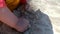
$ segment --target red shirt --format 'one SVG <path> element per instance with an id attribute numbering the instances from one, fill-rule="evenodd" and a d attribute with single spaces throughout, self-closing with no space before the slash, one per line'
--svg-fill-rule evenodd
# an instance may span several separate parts
<path id="1" fill-rule="evenodd" d="M 0 0 L 0 8 L 4 7 L 5 5 L 5 1 L 4 0 Z"/>
<path id="2" fill-rule="evenodd" d="M 26 4 L 26 0 L 21 0 L 20 3 L 22 4 Z"/>

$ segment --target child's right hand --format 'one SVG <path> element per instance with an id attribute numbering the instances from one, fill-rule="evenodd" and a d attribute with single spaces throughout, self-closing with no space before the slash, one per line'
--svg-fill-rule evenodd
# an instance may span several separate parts
<path id="1" fill-rule="evenodd" d="M 27 29 L 29 26 L 29 21 L 26 19 L 22 17 L 21 16 L 18 22 L 18 24 L 17 22 L 15 26 L 16 30 L 17 30 L 21 32 L 24 32 L 26 29 L 27 31 Z"/>
<path id="2" fill-rule="evenodd" d="M 23 32 L 28 28 L 28 25 L 29 25 L 29 21 L 24 18 L 23 17 L 19 19 L 8 9 L 8 7 L 5 5 L 5 1 L 4 0 L 0 0 L 0 21 L 4 22 L 5 24 L 9 25 L 10 27 L 14 28 L 19 31 L 18 31 Z M 1 10 L 1 9 L 3 9 Z M 4 10 L 2 11 L 2 10 Z"/>

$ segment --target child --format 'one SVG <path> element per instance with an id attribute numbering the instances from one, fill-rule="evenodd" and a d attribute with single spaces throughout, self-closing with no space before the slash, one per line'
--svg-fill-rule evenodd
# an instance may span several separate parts
<path id="1" fill-rule="evenodd" d="M 1 21 L 6 24 L 13 28 L 17 29 L 18 31 L 23 32 L 27 29 L 27 27 L 29 24 L 28 20 L 24 19 L 26 18 L 20 17 L 22 18 L 17 18 L 8 8 L 6 5 L 4 0 L 0 0 L 0 21 Z"/>

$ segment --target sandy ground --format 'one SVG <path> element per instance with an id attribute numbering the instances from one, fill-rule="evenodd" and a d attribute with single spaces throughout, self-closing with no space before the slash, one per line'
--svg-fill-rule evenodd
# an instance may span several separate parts
<path id="1" fill-rule="evenodd" d="M 29 5 L 27 9 L 26 7 L 27 10 L 24 14 L 24 18 L 28 19 L 30 22 L 30 29 L 25 32 L 24 34 L 60 34 L 60 0 L 27 0 Z M 0 33 L 3 34 L 19 34 L 21 33 L 11 28 L 5 24 L 1 23 L 0 28 Z M 15 15 L 17 15 L 19 17 L 21 12 L 20 12 L 19 8 L 18 10 L 17 8 L 18 12 L 16 10 L 14 11 Z"/>

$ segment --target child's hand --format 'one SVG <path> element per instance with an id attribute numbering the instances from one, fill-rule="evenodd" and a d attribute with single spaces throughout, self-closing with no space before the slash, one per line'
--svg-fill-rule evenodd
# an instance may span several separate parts
<path id="1" fill-rule="evenodd" d="M 20 18 L 18 23 L 16 23 L 16 27 L 15 27 L 18 31 L 23 32 L 26 30 L 27 30 L 27 29 L 29 25 L 29 21 L 26 19 L 22 17 L 23 18 Z"/>
<path id="2" fill-rule="evenodd" d="M 18 18 L 8 9 L 8 7 L 5 5 L 5 1 L 4 0 L 0 0 L 0 8 L 3 8 L 2 10 L 0 9 L 0 21 L 4 22 L 5 24 L 9 25 L 11 27 L 17 29 L 18 31 L 23 32 L 28 28 L 28 25 L 29 25 L 29 21 L 22 17 L 22 18 L 21 18 L 18 20 Z M 3 7 L 4 7 L 4 8 Z M 3 10 L 3 11 L 2 11 Z"/>

